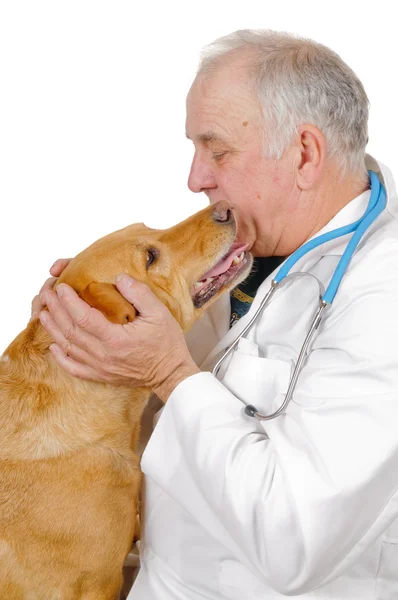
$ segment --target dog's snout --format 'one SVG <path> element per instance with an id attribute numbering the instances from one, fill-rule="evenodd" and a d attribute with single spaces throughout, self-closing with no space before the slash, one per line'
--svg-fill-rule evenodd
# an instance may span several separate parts
<path id="1" fill-rule="evenodd" d="M 215 222 L 220 223 L 229 223 L 234 220 L 232 212 L 229 208 L 227 202 L 218 202 L 214 207 L 212 213 L 212 217 Z"/>

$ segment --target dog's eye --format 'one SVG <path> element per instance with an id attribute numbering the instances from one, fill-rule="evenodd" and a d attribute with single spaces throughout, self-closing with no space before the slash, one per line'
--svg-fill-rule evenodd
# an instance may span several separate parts
<path id="1" fill-rule="evenodd" d="M 155 249 L 147 249 L 146 253 L 147 259 L 146 264 L 147 268 L 151 265 L 153 264 L 157 257 L 157 253 Z"/>

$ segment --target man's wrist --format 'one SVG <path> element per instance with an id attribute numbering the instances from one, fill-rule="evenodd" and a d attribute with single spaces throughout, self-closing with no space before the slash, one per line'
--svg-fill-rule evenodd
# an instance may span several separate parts
<path id="1" fill-rule="evenodd" d="M 165 403 L 178 384 L 190 376 L 201 372 L 193 360 L 188 363 L 184 363 L 180 365 L 163 381 L 152 390 L 161 401 Z"/>

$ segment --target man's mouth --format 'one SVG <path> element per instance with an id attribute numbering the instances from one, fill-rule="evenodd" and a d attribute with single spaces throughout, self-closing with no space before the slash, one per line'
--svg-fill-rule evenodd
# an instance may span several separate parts
<path id="1" fill-rule="evenodd" d="M 208 301 L 222 288 L 224 288 L 235 281 L 247 269 L 247 276 L 251 270 L 246 268 L 251 266 L 251 257 L 249 253 L 245 251 L 248 246 L 248 244 L 234 242 L 225 256 L 219 261 L 196 282 L 191 291 L 193 301 L 195 308 L 200 308 Z"/>

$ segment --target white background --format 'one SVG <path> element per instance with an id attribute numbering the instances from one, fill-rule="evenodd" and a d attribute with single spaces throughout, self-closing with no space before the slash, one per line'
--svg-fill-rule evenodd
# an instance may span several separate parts
<path id="1" fill-rule="evenodd" d="M 267 28 L 288 31 L 312 38 L 336 50 L 362 80 L 371 103 L 369 152 L 384 163 L 398 176 L 396 141 L 398 133 L 397 64 L 397 37 L 394 2 L 304 1 L 197 0 L 193 2 L 94 0 L 0 0 L 0 253 L 1 269 L 0 320 L 0 353 L 30 319 L 30 302 L 48 276 L 48 270 L 57 257 L 71 257 L 104 234 L 141 220 L 151 227 L 168 227 L 207 205 L 207 197 L 190 193 L 186 186 L 192 152 L 191 143 L 185 139 L 185 97 L 194 76 L 201 47 L 219 36 L 244 28 Z"/>

